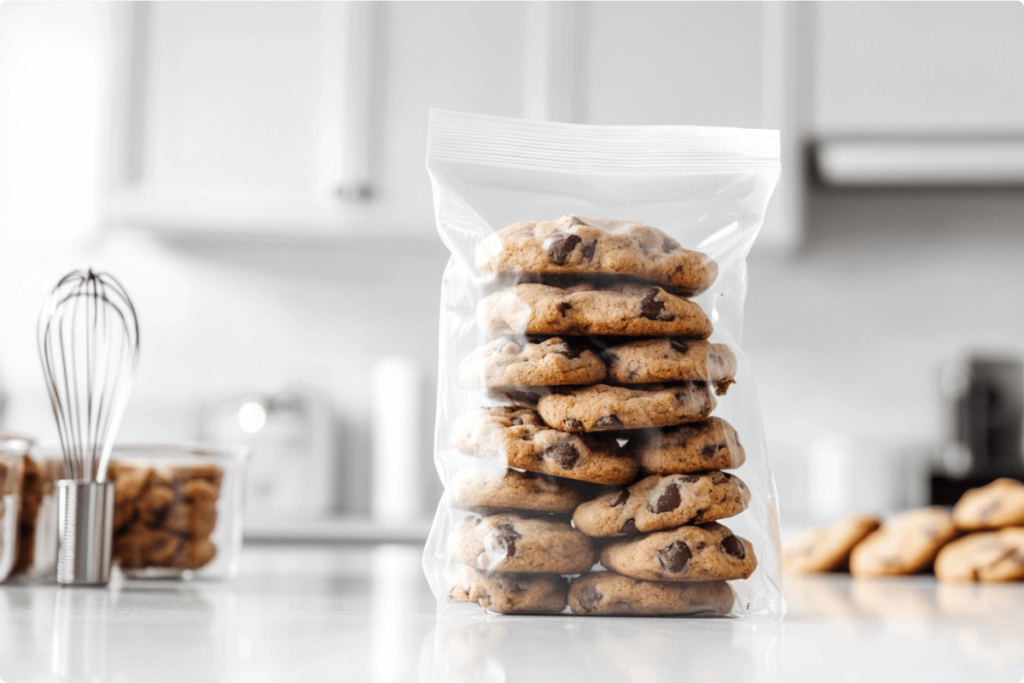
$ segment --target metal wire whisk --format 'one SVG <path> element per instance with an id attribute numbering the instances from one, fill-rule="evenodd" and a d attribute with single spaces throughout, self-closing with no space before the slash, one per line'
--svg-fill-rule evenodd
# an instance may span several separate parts
<path id="1" fill-rule="evenodd" d="M 134 383 L 139 349 L 139 330 L 134 307 L 122 285 L 111 274 L 73 271 L 61 279 L 44 304 L 39 320 L 38 331 L 39 350 L 63 453 L 66 475 L 75 480 L 104 481 L 111 451 Z"/>
<path id="2" fill-rule="evenodd" d="M 45 302 L 37 325 L 39 351 L 63 454 L 66 479 L 59 482 L 58 581 L 62 583 L 106 583 L 109 572 L 113 485 L 105 482 L 109 458 L 133 387 L 139 352 L 139 330 L 134 306 L 121 284 L 110 275 L 89 270 L 72 272 L 60 280 Z"/>

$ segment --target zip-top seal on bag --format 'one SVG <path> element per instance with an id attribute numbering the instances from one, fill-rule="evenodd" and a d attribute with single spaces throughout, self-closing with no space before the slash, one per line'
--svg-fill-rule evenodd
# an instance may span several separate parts
<path id="1" fill-rule="evenodd" d="M 751 370 L 740 345 L 749 253 L 779 174 L 778 131 L 680 126 L 590 126 L 520 120 L 433 110 L 426 163 L 433 183 L 437 229 L 452 255 L 443 276 L 435 463 L 445 487 L 424 553 L 424 569 L 442 614 L 723 615 L 780 619 L 786 612 L 781 587 L 777 502 Z"/>

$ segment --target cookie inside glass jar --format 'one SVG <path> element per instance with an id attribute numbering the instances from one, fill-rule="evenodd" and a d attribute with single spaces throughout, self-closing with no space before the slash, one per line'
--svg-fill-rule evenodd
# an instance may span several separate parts
<path id="1" fill-rule="evenodd" d="M 220 496 L 223 471 L 219 466 L 208 464 L 154 464 L 143 462 L 116 461 L 111 463 L 108 476 L 116 485 L 114 520 L 113 561 L 124 570 L 163 569 L 167 575 L 186 570 L 196 570 L 210 563 L 217 555 L 217 547 L 211 538 L 217 525 L 217 503 Z"/>

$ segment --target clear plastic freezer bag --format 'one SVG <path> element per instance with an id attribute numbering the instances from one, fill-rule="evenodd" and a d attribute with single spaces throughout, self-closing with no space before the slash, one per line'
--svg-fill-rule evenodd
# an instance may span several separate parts
<path id="1" fill-rule="evenodd" d="M 426 164 L 433 183 L 437 228 L 452 255 L 443 276 L 435 463 L 445 487 L 424 553 L 424 570 L 442 613 L 554 613 L 574 614 L 783 616 L 776 495 L 749 363 L 740 346 L 747 279 L 745 263 L 779 173 L 778 131 L 674 126 L 587 126 L 519 120 L 432 110 Z"/>

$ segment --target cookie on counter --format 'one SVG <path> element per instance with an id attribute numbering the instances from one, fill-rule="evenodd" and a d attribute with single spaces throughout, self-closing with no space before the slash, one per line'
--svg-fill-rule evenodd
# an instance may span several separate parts
<path id="1" fill-rule="evenodd" d="M 448 553 L 451 558 L 466 565 L 488 572 L 561 573 L 570 574 L 588 571 L 594 563 L 596 554 L 588 537 L 567 523 L 548 519 L 526 517 L 511 512 L 483 517 L 469 517 L 456 523 L 448 542 Z"/>
<path id="2" fill-rule="evenodd" d="M 684 249 L 674 240 L 659 230 L 636 222 L 590 218 L 568 215 L 555 220 L 520 222 L 501 229 L 477 245 L 475 259 L 478 270 L 489 273 L 588 274 L 628 276 L 682 289 L 691 295 L 709 288 L 717 277 L 717 264 L 703 253 Z"/>
<path id="3" fill-rule="evenodd" d="M 563 479 L 541 474 L 500 467 L 475 467 L 462 469 L 453 476 L 448 487 L 451 506 L 486 514 L 517 509 L 560 514 L 571 514 L 577 505 L 595 493 L 590 487 L 570 479 Z"/>
<path id="4" fill-rule="evenodd" d="M 565 609 L 568 586 L 568 580 L 557 574 L 525 574 L 499 573 L 487 574 L 467 566 L 458 566 L 452 571 L 451 586 L 448 596 L 452 601 L 476 603 L 491 611 L 506 614 L 532 614 L 559 613 Z"/>
<path id="5" fill-rule="evenodd" d="M 1000 478 L 990 484 L 966 491 L 953 509 L 953 519 L 959 529 L 966 530 L 994 529 L 1010 526 L 1024 526 L 1024 483 L 1008 478 Z"/>
<path id="6" fill-rule="evenodd" d="M 613 382 L 621 384 L 635 384 L 696 381 L 714 384 L 718 395 L 724 395 L 734 380 L 737 369 L 737 360 L 727 345 L 710 343 L 704 340 L 665 338 L 656 338 L 630 342 L 609 348 L 603 355 L 608 365 L 608 378 Z"/>
<path id="7" fill-rule="evenodd" d="M 609 545 L 601 551 L 600 560 L 603 566 L 618 573 L 635 578 L 654 581 L 704 581 L 746 579 L 752 574 L 758 564 L 750 541 L 735 536 L 726 526 L 712 522 L 707 524 L 679 527 L 671 530 L 654 532 L 646 535 Z"/>
<path id="8" fill-rule="evenodd" d="M 725 581 L 696 582 L 690 583 L 640 580 L 609 571 L 582 574 L 569 584 L 568 602 L 573 613 L 581 615 L 724 615 L 729 613 L 734 602 L 734 593 Z"/>
<path id="9" fill-rule="evenodd" d="M 810 529 L 784 548 L 782 558 L 785 571 L 798 574 L 802 574 L 835 571 L 847 565 L 850 554 L 854 547 L 869 534 L 879 528 L 880 520 L 874 515 L 856 514 L 847 517 L 829 526 Z"/>
<path id="10" fill-rule="evenodd" d="M 999 582 L 1024 580 L 1024 528 L 1012 527 L 997 531 L 977 532 L 953 541 L 940 550 L 936 559 L 934 568 L 937 579 L 944 581 L 968 581 Z"/>
<path id="11" fill-rule="evenodd" d="M 557 388 L 540 398 L 537 405 L 539 414 L 547 425 L 566 432 L 589 432 L 660 427 L 705 420 L 716 407 L 716 401 L 708 385 L 701 383 L 685 383 L 676 385 L 639 385 L 627 387 L 618 387 L 601 384 L 576 388 Z"/>
<path id="12" fill-rule="evenodd" d="M 514 339 L 502 337 L 494 340 L 475 350 L 463 361 L 460 373 L 460 381 L 463 386 L 482 384 L 486 386 L 533 386 L 584 385 L 596 383 L 605 378 L 606 366 L 597 354 L 572 340 L 555 337 L 533 341 L 523 338 Z"/>
<path id="13" fill-rule="evenodd" d="M 573 515 L 573 522 L 576 528 L 591 536 L 616 536 L 650 532 L 677 527 L 686 524 L 698 524 L 734 516 L 746 509 L 750 499 L 750 491 L 738 477 L 718 471 L 699 474 L 652 475 L 626 488 L 608 492 L 578 506 Z"/>
<path id="14" fill-rule="evenodd" d="M 622 284 L 600 289 L 590 283 L 582 283 L 565 289 L 541 284 L 519 284 L 509 289 L 493 293 L 481 300 L 477 309 L 478 323 L 485 334 L 592 335 L 669 336 L 705 339 L 712 333 L 712 324 L 700 306 L 687 299 L 670 294 L 660 287 L 634 284 Z"/>
<path id="15" fill-rule="evenodd" d="M 615 438 L 609 436 L 577 435 L 550 428 L 531 407 L 519 405 L 483 408 L 460 418 L 455 445 L 459 452 L 493 462 L 529 471 L 600 484 L 624 484 L 632 481 L 639 468 L 634 458 L 622 450 Z"/>
<path id="16" fill-rule="evenodd" d="M 957 531 L 950 514 L 938 505 L 902 513 L 884 522 L 881 527 L 867 536 L 853 548 L 850 558 L 850 572 L 856 576 L 874 576 L 914 574 L 928 569 L 932 564 L 940 548 L 957 536 Z"/>
<path id="17" fill-rule="evenodd" d="M 672 474 L 738 468 L 745 463 L 745 452 L 733 427 L 722 418 L 711 417 L 704 421 L 673 426 L 660 429 L 642 430 L 630 435 L 627 449 L 636 457 L 642 472 L 650 474 Z"/>

